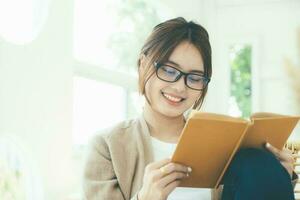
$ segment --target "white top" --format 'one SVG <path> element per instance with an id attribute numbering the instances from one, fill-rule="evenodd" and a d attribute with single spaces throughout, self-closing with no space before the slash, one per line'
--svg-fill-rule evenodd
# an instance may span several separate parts
<path id="1" fill-rule="evenodd" d="M 195 188 L 181 187 L 177 187 L 173 192 L 172 191 L 167 199 L 168 200 L 211 200 L 211 189 L 203 188 Z M 161 160 L 167 158 L 171 158 L 172 155 L 175 150 L 176 146 L 176 144 L 163 142 L 151 136 L 151 141 L 153 149 L 154 156 L 154 160 L 156 161 Z"/>

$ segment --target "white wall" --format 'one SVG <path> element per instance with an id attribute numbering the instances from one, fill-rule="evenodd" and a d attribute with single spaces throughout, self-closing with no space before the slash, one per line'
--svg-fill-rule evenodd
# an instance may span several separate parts
<path id="1" fill-rule="evenodd" d="M 300 2 L 295 0 L 265 0 L 255 1 L 229 0 L 225 1 L 219 0 L 210 1 L 206 0 L 202 0 L 201 15 L 202 22 L 208 30 L 210 34 L 213 51 L 213 79 L 211 83 L 205 106 L 205 110 L 223 113 L 228 113 L 229 86 L 230 82 L 230 73 L 228 65 L 228 45 L 236 43 L 249 43 L 253 45 L 252 85 L 253 107 L 253 112 L 275 112 L 285 114 L 300 114 L 300 103 L 296 101 L 294 90 L 292 89 L 290 79 L 284 66 L 284 59 L 288 58 L 299 67 L 300 65 L 300 50 L 297 42 L 300 25 Z M 291 138 L 300 140 L 300 126 L 299 123 Z"/>
<path id="2" fill-rule="evenodd" d="M 71 32 L 72 18 L 72 1 L 67 1 L 53 0 L 50 6 L 50 10 L 48 19 L 40 35 L 31 43 L 24 45 L 15 45 L 0 38 L 0 135 L 6 134 L 12 137 L 19 138 L 23 147 L 28 154 L 37 170 L 36 175 L 41 178 L 43 191 L 46 199 L 52 200 L 57 199 L 65 199 L 66 195 L 71 190 L 72 170 L 71 149 L 72 151 L 71 140 L 72 94 L 72 69 L 71 48 L 72 36 Z"/>
<path id="3" fill-rule="evenodd" d="M 300 114 L 300 103 L 296 101 L 295 95 L 289 78 L 284 65 L 284 59 L 287 58 L 300 66 L 300 50 L 297 45 L 298 30 L 300 29 L 300 1 L 294 0 L 261 0 L 257 1 L 229 0 L 203 0 L 199 1 L 186 1 L 174 4 L 168 1 L 164 1 L 175 14 L 175 16 L 182 16 L 189 20 L 194 20 L 200 23 L 208 30 L 212 47 L 213 75 L 203 109 L 203 110 L 228 114 L 229 102 L 230 73 L 228 57 L 228 49 L 229 45 L 239 43 L 249 43 L 253 45 L 252 82 L 252 93 L 253 99 L 252 106 L 253 112 L 275 112 L 285 114 Z M 300 126 L 291 137 L 300 139 Z"/>
<path id="4" fill-rule="evenodd" d="M 255 87 L 257 87 L 253 92 L 257 100 L 256 105 L 254 105 L 254 111 L 262 111 L 279 112 L 289 114 L 295 114 L 300 112 L 296 105 L 300 102 L 294 102 L 293 92 L 290 87 L 286 71 L 285 72 L 283 61 L 285 57 L 291 58 L 295 62 L 300 62 L 297 58 L 296 36 L 296 32 L 300 25 L 300 2 L 289 0 L 269 0 L 246 2 L 248 1 L 236 1 L 230 0 L 226 1 L 217 0 L 213 1 L 204 1 L 202 9 L 204 11 L 203 18 L 209 29 L 212 37 L 213 51 L 214 75 L 215 86 L 210 92 L 210 98 L 217 100 L 207 106 L 211 109 L 226 113 L 228 107 L 227 103 L 229 94 L 228 85 L 229 87 L 229 73 L 227 51 L 228 45 L 237 42 L 251 42 L 254 46 L 254 61 L 253 66 L 257 71 L 252 73 Z"/>

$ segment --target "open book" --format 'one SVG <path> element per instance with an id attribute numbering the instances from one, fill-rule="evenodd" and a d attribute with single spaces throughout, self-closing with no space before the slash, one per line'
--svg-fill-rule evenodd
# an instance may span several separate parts
<path id="1" fill-rule="evenodd" d="M 180 163 L 192 167 L 193 170 L 189 178 L 183 179 L 180 186 L 185 187 L 214 188 L 218 187 L 227 168 L 238 149 L 250 147 L 257 148 L 264 148 L 265 143 L 268 142 L 278 149 L 282 149 L 297 123 L 300 118 L 299 116 L 288 116 L 269 113 L 256 113 L 251 116 L 250 120 L 245 120 L 240 118 L 236 118 L 224 115 L 194 111 L 191 114 L 186 123 L 172 158 L 172 162 Z"/>

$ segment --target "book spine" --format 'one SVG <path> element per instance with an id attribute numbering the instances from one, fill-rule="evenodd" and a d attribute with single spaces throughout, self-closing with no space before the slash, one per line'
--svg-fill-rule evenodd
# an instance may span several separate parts
<path id="1" fill-rule="evenodd" d="M 233 158 L 233 157 L 237 151 L 240 147 L 243 140 L 249 128 L 250 126 L 251 128 L 252 123 L 247 122 L 247 124 L 244 131 L 236 145 L 231 155 L 222 172 L 220 176 L 217 181 L 215 186 L 214 189 L 218 188 L 223 177 L 228 167 L 231 162 L 231 161 Z"/>

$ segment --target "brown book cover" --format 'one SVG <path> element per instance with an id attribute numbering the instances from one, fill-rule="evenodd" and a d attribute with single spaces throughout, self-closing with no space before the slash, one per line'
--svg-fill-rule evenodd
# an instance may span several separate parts
<path id="1" fill-rule="evenodd" d="M 289 116 L 270 113 L 256 113 L 251 116 L 249 120 L 211 113 L 204 113 L 197 111 L 191 113 L 186 123 L 172 158 L 172 162 L 180 163 L 192 167 L 193 170 L 189 178 L 183 179 L 180 186 L 185 187 L 210 188 L 218 188 L 224 174 L 234 155 L 239 148 L 253 147 L 256 148 L 263 148 L 264 143 L 268 142 L 277 148 L 282 149 L 287 140 L 300 118 L 299 116 Z"/>

